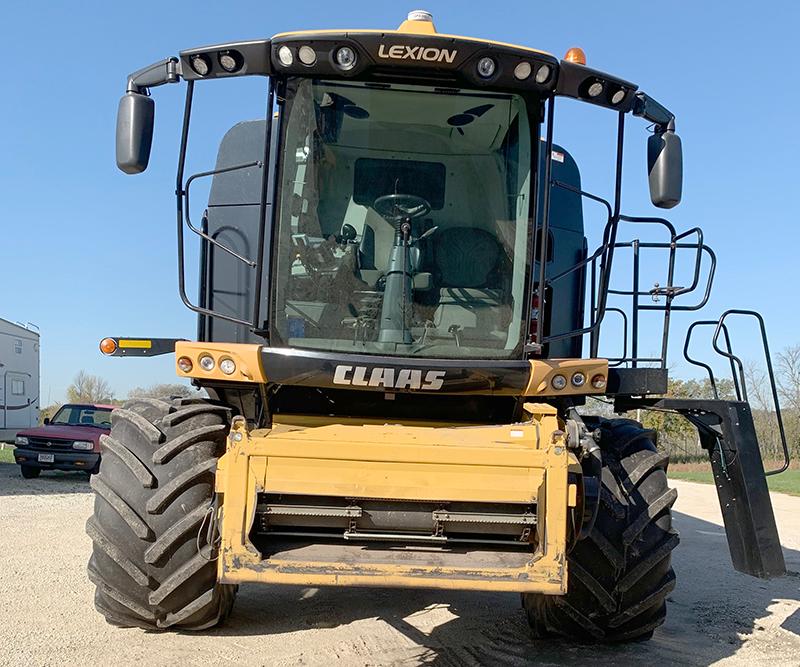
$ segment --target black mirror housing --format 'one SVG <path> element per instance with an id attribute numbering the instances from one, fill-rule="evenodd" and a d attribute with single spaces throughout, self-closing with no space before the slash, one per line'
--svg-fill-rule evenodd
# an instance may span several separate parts
<path id="1" fill-rule="evenodd" d="M 648 140 L 647 150 L 650 194 L 652 203 L 659 208 L 669 209 L 680 203 L 682 194 L 682 146 L 680 138 L 674 131 L 674 126 L 671 122 L 666 129 L 657 130 Z"/>
<path id="2" fill-rule="evenodd" d="M 118 109 L 116 132 L 116 160 L 118 168 L 129 175 L 143 172 L 148 166 L 152 142 L 155 104 L 151 97 L 137 92 L 128 92 L 121 98 Z"/>

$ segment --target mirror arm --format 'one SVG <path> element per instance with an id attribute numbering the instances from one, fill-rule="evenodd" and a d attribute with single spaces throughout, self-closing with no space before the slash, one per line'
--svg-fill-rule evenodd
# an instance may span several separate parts
<path id="1" fill-rule="evenodd" d="M 632 112 L 634 116 L 641 117 L 657 126 L 656 132 L 661 133 L 668 130 L 675 132 L 675 116 L 665 107 L 645 93 L 641 92 L 636 93 Z"/>
<path id="2" fill-rule="evenodd" d="M 179 60 L 175 57 L 169 57 L 155 63 L 147 67 L 141 69 L 129 75 L 128 79 L 126 92 L 142 94 L 146 95 L 149 94 L 148 88 L 163 85 L 169 83 L 177 83 L 180 79 L 181 73 Z"/>

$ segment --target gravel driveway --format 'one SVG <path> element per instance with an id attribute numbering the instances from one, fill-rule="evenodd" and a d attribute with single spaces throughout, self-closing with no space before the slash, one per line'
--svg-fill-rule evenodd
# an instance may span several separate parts
<path id="1" fill-rule="evenodd" d="M 591 664 L 595 665 L 648 664 L 800 665 L 800 497 L 772 495 L 790 575 L 765 582 L 732 571 L 713 486 L 674 481 L 679 493 L 674 520 L 683 540 L 673 556 L 679 584 L 669 599 L 667 621 L 650 642 L 612 647 L 580 646 L 562 642 L 532 642 L 516 594 L 399 590 L 343 589 L 243 586 L 228 626 L 203 634 L 148 633 L 137 629 L 120 630 L 106 624 L 92 607 L 92 588 L 84 571 L 91 545 L 83 530 L 93 500 L 84 474 L 46 473 L 37 480 L 22 480 L 17 466 L 0 463 L 0 665 L 193 665 L 226 664 L 279 665 L 352 665 Z"/>

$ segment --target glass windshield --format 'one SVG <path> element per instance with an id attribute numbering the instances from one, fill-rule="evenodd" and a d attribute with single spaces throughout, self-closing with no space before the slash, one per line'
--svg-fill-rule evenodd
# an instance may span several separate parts
<path id="1" fill-rule="evenodd" d="M 89 406 L 71 405 L 64 405 L 58 411 L 51 420 L 51 424 L 56 425 L 86 426 L 104 428 L 111 428 L 111 410 Z"/>
<path id="2" fill-rule="evenodd" d="M 524 339 L 528 233 L 531 190 L 531 135 L 525 102 L 520 96 L 395 84 L 344 83 L 299 79 L 289 81 L 282 116 L 282 163 L 279 186 L 271 327 L 275 344 L 319 350 L 420 357 L 507 358 L 519 356 Z"/>

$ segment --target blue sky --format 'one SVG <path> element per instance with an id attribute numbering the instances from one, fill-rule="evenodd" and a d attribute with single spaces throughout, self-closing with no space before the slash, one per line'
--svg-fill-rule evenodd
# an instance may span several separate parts
<path id="1" fill-rule="evenodd" d="M 141 0 L 136 3 L 96 2 L 25 2 L 5 6 L 0 30 L 5 56 L 0 123 L 0 219 L 2 223 L 0 317 L 37 323 L 42 331 L 42 403 L 59 400 L 79 369 L 107 377 L 120 397 L 133 386 L 173 381 L 172 358 L 141 360 L 103 358 L 97 350 L 98 339 L 110 334 L 193 337 L 194 317 L 177 299 L 174 181 L 183 88 L 175 85 L 157 91 L 156 133 L 150 170 L 130 178 L 114 168 L 115 110 L 129 72 L 187 47 L 230 40 L 257 38 L 292 29 L 396 27 L 413 6 L 394 2 L 220 2 L 169 3 Z M 796 28 L 800 21 L 800 8 L 794 3 L 771 3 L 771 12 L 755 10 L 752 3 L 673 2 L 660 16 L 656 5 L 641 2 L 477 3 L 429 1 L 421 5 L 433 13 L 439 31 L 525 44 L 562 56 L 569 46 L 582 46 L 591 65 L 637 83 L 676 113 L 684 147 L 685 179 L 683 204 L 669 214 L 679 228 L 701 225 L 720 259 L 714 296 L 706 312 L 708 316 L 735 305 L 763 310 L 775 350 L 800 342 L 798 309 L 793 306 L 798 232 L 798 134 L 794 126 L 800 97 L 796 83 Z M 586 189 L 610 194 L 614 121 L 611 112 L 566 103 L 560 106 L 556 137 L 579 160 Z M 221 126 L 208 146 L 195 146 L 197 164 L 207 168 L 225 125 L 254 114 L 262 89 L 253 81 L 234 94 L 237 83 L 219 83 L 201 95 L 208 124 Z M 626 143 L 624 209 L 632 214 L 654 214 L 646 192 L 644 123 L 632 122 Z M 757 357 L 754 337 L 746 332 L 740 339 L 744 357 Z M 676 339 L 687 318 L 677 318 Z M 596 231 L 600 219 L 586 221 Z M 194 284 L 194 266 L 187 277 Z"/>

